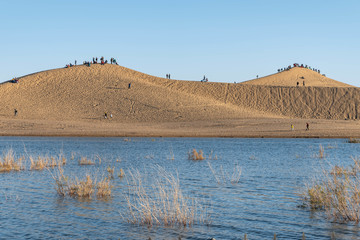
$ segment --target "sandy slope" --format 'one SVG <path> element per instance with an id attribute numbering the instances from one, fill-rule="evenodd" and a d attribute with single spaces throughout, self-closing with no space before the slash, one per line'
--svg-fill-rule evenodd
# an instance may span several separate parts
<path id="1" fill-rule="evenodd" d="M 360 94 L 359 89 L 322 76 L 310 70 L 297 68 L 284 72 L 240 84 L 216 83 L 206 83 L 190 81 L 178 81 L 155 77 L 116 65 L 98 65 L 84 66 L 50 70 L 21 77 L 18 83 L 5 83 L 0 85 L 0 135 L 46 135 L 119 136 L 255 136 L 286 136 L 290 137 L 325 136 L 354 136 L 359 135 L 357 121 L 344 121 L 344 119 L 359 119 Z M 328 126 L 329 130 L 315 130 L 294 135 L 294 132 L 289 132 L 289 125 L 297 121 L 301 129 L 311 119 L 313 126 Z M 303 76 L 307 86 L 295 87 L 292 82 Z M 104 112 L 114 115 L 112 119 L 104 119 Z M 14 109 L 18 109 L 18 115 L 14 117 Z M 322 119 L 339 120 L 343 121 L 330 121 Z M 131 82 L 131 89 L 127 87 Z"/>

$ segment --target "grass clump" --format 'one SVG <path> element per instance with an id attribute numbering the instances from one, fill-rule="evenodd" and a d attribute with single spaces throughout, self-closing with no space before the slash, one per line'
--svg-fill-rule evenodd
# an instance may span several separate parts
<path id="1" fill-rule="evenodd" d="M 57 193 L 61 196 L 67 196 L 75 198 L 86 198 L 91 199 L 95 195 L 99 198 L 110 196 L 112 187 L 109 178 L 104 178 L 97 182 L 97 177 L 89 174 L 85 175 L 85 177 L 81 179 L 77 177 L 70 179 L 68 176 L 64 175 L 64 171 L 62 167 L 58 167 L 57 172 L 52 176 L 55 181 L 55 186 Z"/>
<path id="2" fill-rule="evenodd" d="M 81 157 L 78 163 L 80 164 L 78 165 L 95 165 L 95 161 L 89 158 L 85 157 Z"/>
<path id="3" fill-rule="evenodd" d="M 30 156 L 29 155 L 30 165 L 30 170 L 34 170 L 39 171 L 49 168 L 54 168 L 60 166 L 62 166 L 66 164 L 66 159 L 61 153 L 58 157 L 50 156 L 42 156 L 40 155 L 36 157 Z"/>
<path id="4" fill-rule="evenodd" d="M 350 139 L 346 142 L 351 143 L 360 143 L 360 139 L 358 138 L 348 138 Z"/>
<path id="5" fill-rule="evenodd" d="M 312 209 L 323 209 L 328 217 L 334 221 L 349 222 L 349 221 L 359 223 L 360 219 L 360 179 L 357 175 L 360 169 L 359 166 L 359 162 L 357 159 L 353 159 L 355 164 L 349 169 L 336 166 L 329 171 L 324 171 L 320 181 L 318 181 L 310 187 L 308 187 L 304 198 L 305 203 Z"/>
<path id="6" fill-rule="evenodd" d="M 201 151 L 200 149 L 198 153 L 196 149 L 193 149 L 192 151 L 188 153 L 188 159 L 191 160 L 202 160 L 206 159 L 202 150 Z"/>
<path id="7" fill-rule="evenodd" d="M 197 221 L 203 221 L 204 212 L 201 211 L 196 199 L 191 199 L 182 194 L 179 178 L 167 172 L 163 168 L 159 167 L 154 168 L 155 174 L 151 178 L 144 176 L 137 170 L 130 170 L 126 175 L 129 188 L 129 194 L 126 196 L 128 208 L 128 212 L 125 217 L 130 223 L 150 226 L 154 225 L 173 226 L 191 226 Z M 150 183 L 150 185 L 144 185 L 144 183 Z"/>
<path id="8" fill-rule="evenodd" d="M 1 172 L 20 171 L 25 169 L 23 161 L 24 161 L 24 157 L 20 157 L 16 159 L 16 157 L 14 151 L 11 149 L 8 150 L 3 152 L 2 156 L 0 156 L 0 172 Z"/>

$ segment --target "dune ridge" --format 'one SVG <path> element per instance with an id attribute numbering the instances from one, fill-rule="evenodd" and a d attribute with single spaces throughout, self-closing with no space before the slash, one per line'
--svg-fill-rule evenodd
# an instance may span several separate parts
<path id="1" fill-rule="evenodd" d="M 55 69 L 27 75 L 20 78 L 18 83 L 7 82 L 0 84 L 0 119 L 3 123 L 0 127 L 0 134 L 23 133 L 41 131 L 41 126 L 48 126 L 53 129 L 43 135 L 63 132 L 65 128 L 72 128 L 72 132 L 82 135 L 91 135 L 91 131 L 99 133 L 95 128 L 106 129 L 108 135 L 122 135 L 124 126 L 132 131 L 126 134 L 140 135 L 143 130 L 145 135 L 151 135 L 151 127 L 160 128 L 168 125 L 168 130 L 162 130 L 160 135 L 166 135 L 166 131 L 172 136 L 182 131 L 181 126 L 187 127 L 186 136 L 196 135 L 191 125 L 201 128 L 202 136 L 213 136 L 220 135 L 224 125 L 231 136 L 231 129 L 243 129 L 230 121 L 245 124 L 258 120 L 263 125 L 259 129 L 266 130 L 266 124 L 298 119 L 300 122 L 311 119 L 330 120 L 359 119 L 360 89 L 325 77 L 308 69 L 296 68 L 276 74 L 242 83 L 221 83 L 175 80 L 156 77 L 117 65 L 105 64 L 106 65 L 94 64 L 89 67 L 82 65 L 66 68 Z M 306 79 L 306 86 L 295 86 L 299 79 Z M 105 112 L 114 118 L 104 119 Z M 15 108 L 19 113 L 14 117 Z M 112 128 L 118 132 L 111 133 Z M 252 135 L 248 131 L 245 136 Z M 127 87 L 131 82 L 131 88 Z M 260 131 L 257 135 L 263 135 Z"/>

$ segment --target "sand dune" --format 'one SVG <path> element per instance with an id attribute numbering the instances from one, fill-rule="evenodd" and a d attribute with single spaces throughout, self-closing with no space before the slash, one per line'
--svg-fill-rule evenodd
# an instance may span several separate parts
<path id="1" fill-rule="evenodd" d="M 142 135 L 157 135 L 152 133 L 151 129 L 159 129 L 166 125 L 165 130 L 158 131 L 160 135 L 196 135 L 191 123 L 200 128 L 204 122 L 204 129 L 200 130 L 202 136 L 221 135 L 221 129 L 231 129 L 229 121 L 238 121 L 250 123 L 259 120 L 266 124 L 280 119 L 327 119 L 332 120 L 359 119 L 360 94 L 359 89 L 325 77 L 308 69 L 295 68 L 278 74 L 238 84 L 170 80 L 152 76 L 123 67 L 109 64 L 105 65 L 95 64 L 90 67 L 82 66 L 50 70 L 28 75 L 19 79 L 19 83 L 0 83 L 0 121 L 0 134 L 36 134 L 36 130 L 41 135 L 62 134 L 69 135 L 102 135 L 98 129 L 109 129 L 105 135 Z M 296 87 L 296 82 L 300 79 L 306 81 L 306 87 Z M 186 126 L 188 133 L 181 134 L 181 125 Z M 111 119 L 104 119 L 104 112 L 113 115 Z M 14 109 L 18 109 L 18 115 L 14 117 Z M 65 128 L 70 130 L 65 134 Z M 131 82 L 131 89 L 127 88 Z M 47 131 L 46 127 L 52 130 Z"/>
<path id="2" fill-rule="evenodd" d="M 295 68 L 275 74 L 260 78 L 243 82 L 242 84 L 258 85 L 269 86 L 297 86 L 297 83 L 299 83 L 299 86 L 303 86 L 304 83 L 305 86 L 318 87 L 353 87 L 353 86 L 331 79 L 326 77 L 321 74 L 311 70 L 305 68 L 295 67 Z"/>

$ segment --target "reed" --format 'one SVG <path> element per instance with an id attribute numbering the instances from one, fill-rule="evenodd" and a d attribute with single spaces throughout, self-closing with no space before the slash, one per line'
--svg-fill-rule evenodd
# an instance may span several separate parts
<path id="1" fill-rule="evenodd" d="M 2 156 L 0 156 L 0 172 L 1 172 L 20 171 L 25 169 L 23 161 L 24 161 L 24 157 L 19 157 L 17 160 L 14 152 L 11 148 L 6 151 L 3 152 Z"/>
<path id="2" fill-rule="evenodd" d="M 183 195 L 180 186 L 179 178 L 167 172 L 162 168 L 158 166 L 154 168 L 156 179 L 152 178 L 148 179 L 137 170 L 130 170 L 126 175 L 129 188 L 129 192 L 126 197 L 128 208 L 128 212 L 125 218 L 131 223 L 151 226 L 153 225 L 176 226 L 192 226 L 197 221 L 202 221 L 204 218 L 200 216 L 199 210 L 200 208 L 196 200 Z M 153 182 L 149 187 L 143 184 L 149 182 Z"/>
<path id="3" fill-rule="evenodd" d="M 114 179 L 114 177 L 115 167 L 111 168 L 110 166 L 107 167 L 108 177 L 110 179 Z"/>
<path id="4" fill-rule="evenodd" d="M 94 195 L 98 198 L 106 197 L 111 195 L 112 186 L 109 178 L 103 178 L 99 181 L 97 181 L 97 177 L 94 175 L 86 174 L 81 180 L 77 177 L 71 179 L 67 176 L 64 175 L 64 171 L 62 167 L 58 165 L 57 171 L 51 174 L 55 182 L 55 188 L 58 194 L 63 197 L 68 196 L 74 198 L 84 198 L 91 199 Z"/>
<path id="5" fill-rule="evenodd" d="M 205 158 L 204 154 L 202 150 L 198 150 L 200 151 L 198 153 L 196 149 L 193 149 L 192 151 L 188 153 L 188 159 L 191 160 L 204 160 Z"/>
<path id="6" fill-rule="evenodd" d="M 349 221 L 359 223 L 360 219 L 360 178 L 356 175 L 359 172 L 358 163 L 354 158 L 354 164 L 351 171 L 345 170 L 337 166 L 329 171 L 322 170 L 324 171 L 320 179 L 316 183 L 309 187 L 307 189 L 304 199 L 311 209 L 323 209 L 329 218 L 335 221 L 347 222 Z"/>
<path id="7" fill-rule="evenodd" d="M 121 168 L 119 171 L 118 177 L 121 178 L 123 178 L 125 175 L 125 173 L 123 169 Z"/>
<path id="8" fill-rule="evenodd" d="M 97 190 L 96 195 L 98 198 L 102 198 L 107 197 L 111 195 L 111 191 L 112 187 L 109 178 L 103 178 L 102 180 L 97 183 Z"/>
<path id="9" fill-rule="evenodd" d="M 221 164 L 218 171 L 217 171 L 213 168 L 210 162 L 208 161 L 207 163 L 214 177 L 218 184 L 225 184 L 229 182 L 232 184 L 236 184 L 240 181 L 241 173 L 241 167 L 236 164 L 235 164 L 231 175 L 226 171 L 223 168 Z"/>
<path id="10" fill-rule="evenodd" d="M 320 143 L 319 148 L 319 153 L 318 157 L 320 158 L 324 158 L 325 154 L 324 156 L 324 148 Z"/>
<path id="11" fill-rule="evenodd" d="M 78 163 L 80 164 L 78 165 L 95 165 L 95 161 L 86 157 L 81 157 Z"/>

